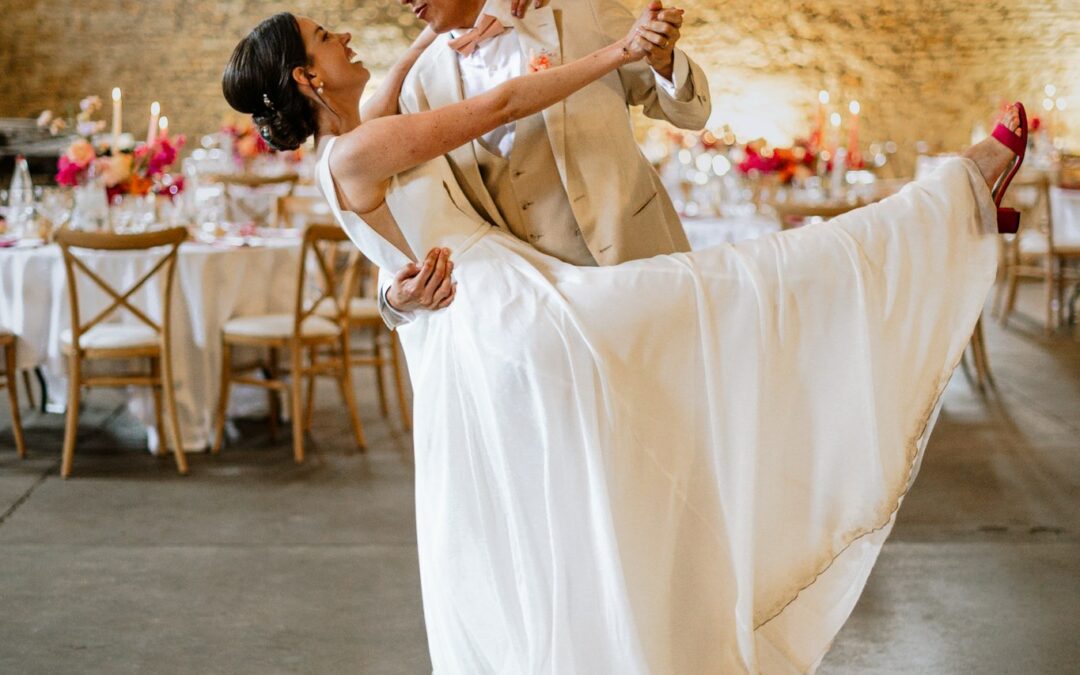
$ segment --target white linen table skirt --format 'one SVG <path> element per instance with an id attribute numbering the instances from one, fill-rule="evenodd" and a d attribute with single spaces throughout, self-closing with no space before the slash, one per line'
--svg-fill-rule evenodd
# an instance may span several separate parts
<path id="1" fill-rule="evenodd" d="M 299 239 L 267 240 L 263 246 L 231 247 L 188 242 L 180 247 L 173 291 L 172 342 L 176 400 L 185 449 L 204 450 L 209 445 L 220 382 L 221 330 L 224 323 L 233 317 L 292 311 L 300 249 Z M 60 334 L 70 327 L 70 309 L 62 252 L 57 244 L 30 248 L 0 249 L 0 326 L 18 335 L 18 368 L 44 367 L 52 410 L 62 408 L 66 400 L 66 360 L 61 351 Z M 125 290 L 161 258 L 153 252 L 77 252 L 78 257 L 115 288 Z M 159 273 L 134 296 L 133 303 L 156 321 L 161 321 L 164 276 Z M 108 305 L 106 294 L 80 273 L 80 307 L 84 323 Z M 131 411 L 149 427 L 154 420 L 148 393 L 133 389 Z M 138 322 L 122 310 L 108 321 Z M 150 447 L 156 446 L 158 430 L 150 428 Z"/>

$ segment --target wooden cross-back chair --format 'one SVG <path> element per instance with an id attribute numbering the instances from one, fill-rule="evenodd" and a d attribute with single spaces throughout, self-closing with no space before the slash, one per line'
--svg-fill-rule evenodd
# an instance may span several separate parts
<path id="1" fill-rule="evenodd" d="M 207 184 L 221 184 L 226 207 L 226 217 L 233 221 L 245 219 L 257 220 L 261 219 L 261 214 L 245 207 L 236 193 L 237 188 L 249 190 L 281 185 L 287 186 L 288 195 L 291 194 L 299 180 L 299 175 L 295 173 L 287 173 L 278 175 L 264 176 L 256 174 L 244 173 L 240 174 L 205 174 L 198 176 L 201 182 Z"/>
<path id="2" fill-rule="evenodd" d="M 14 335 L 0 330 L 0 347 L 4 352 L 5 369 L 3 374 L 4 378 L 0 386 L 8 389 L 14 438 L 17 451 L 20 458 L 26 458 L 26 447 L 21 422 L 18 395 L 18 387 L 16 375 L 16 339 Z"/>
<path id="3" fill-rule="evenodd" d="M 405 393 L 403 371 L 397 333 L 388 329 L 379 310 L 377 296 L 379 289 L 378 268 L 364 259 L 360 265 L 367 268 L 367 275 L 362 272 L 356 275 L 356 283 L 347 286 L 347 300 L 338 299 L 338 308 L 332 307 L 328 299 L 316 311 L 325 316 L 331 316 L 336 309 L 347 311 L 347 325 L 350 330 L 366 331 L 370 337 L 370 343 L 365 347 L 353 349 L 349 355 L 349 366 L 370 366 L 374 368 L 381 413 L 384 418 L 389 416 L 389 409 L 384 368 L 389 365 L 393 376 L 398 407 L 404 429 L 411 430 L 411 417 Z M 306 423 L 310 425 L 313 385 L 309 381 L 308 418 Z M 368 293 L 357 293 L 365 276 L 369 276 Z"/>
<path id="4" fill-rule="evenodd" d="M 1066 304 L 1064 294 L 1066 283 L 1080 279 L 1080 275 L 1068 266 L 1069 261 L 1080 259 L 1080 245 L 1055 239 L 1054 209 L 1051 204 L 1051 189 L 1055 187 L 1051 175 L 1039 173 L 1014 182 L 1014 187 L 1027 187 L 1036 189 L 1037 196 L 1033 203 L 1021 209 L 1024 218 L 1021 222 L 1021 229 L 1005 246 L 1003 257 L 1003 282 L 999 286 L 994 305 L 1001 324 L 1006 325 L 1014 309 L 1020 281 L 1026 279 L 1041 281 L 1044 286 L 1043 298 L 1045 323 L 1044 332 L 1050 335 L 1061 322 L 1061 314 Z"/>
<path id="5" fill-rule="evenodd" d="M 294 219 L 298 217 L 303 218 L 305 223 L 324 221 L 331 217 L 329 205 L 323 197 L 312 195 L 289 195 L 278 196 L 272 220 L 273 226 L 279 228 L 292 228 L 296 226 Z"/>
<path id="6" fill-rule="evenodd" d="M 230 389 L 232 383 L 266 389 L 270 398 L 270 432 L 275 435 L 279 408 L 278 395 L 284 391 L 290 394 L 294 459 L 298 464 L 304 461 L 305 408 L 302 404 L 302 385 L 305 378 L 328 375 L 336 380 L 348 411 L 356 443 L 362 452 L 365 448 L 364 435 L 356 404 L 347 358 L 349 347 L 342 287 L 355 287 L 355 279 L 361 258 L 358 251 L 350 245 L 344 274 L 334 262 L 349 237 L 337 224 L 312 224 L 305 229 L 300 259 L 293 313 L 240 317 L 225 323 L 222 338 L 221 389 L 215 423 L 214 453 L 220 452 Z M 256 366 L 266 374 L 264 379 L 246 373 L 254 369 L 250 365 L 233 368 L 232 349 L 244 346 L 262 348 L 268 351 L 266 362 Z M 322 281 L 316 288 L 317 297 L 309 302 L 305 300 L 309 280 L 308 259 L 315 261 L 317 276 Z M 289 352 L 291 381 L 286 381 L 279 366 L 279 355 L 282 350 Z M 332 304 L 331 317 L 316 311 L 328 301 Z M 304 362 L 305 352 L 310 356 L 309 363 Z"/>
<path id="7" fill-rule="evenodd" d="M 94 233 L 62 229 L 55 238 L 63 251 L 71 311 L 71 328 L 61 335 L 62 348 L 69 362 L 69 390 L 61 475 L 66 478 L 71 472 L 77 432 L 81 391 L 83 387 L 124 387 L 133 385 L 151 387 L 161 447 L 172 445 L 178 470 L 182 475 L 188 472 L 177 415 L 171 358 L 171 303 L 176 261 L 180 245 L 187 237 L 187 230 L 181 227 L 155 232 L 135 234 Z M 167 248 L 153 266 L 124 290 L 119 290 L 86 265 L 72 250 L 79 249 L 102 251 L 134 251 Z M 149 360 L 149 372 L 87 376 L 83 370 L 83 361 L 97 359 L 143 359 Z M 132 297 L 159 273 L 165 277 L 162 321 L 156 321 L 131 301 Z M 81 274 L 105 293 L 111 303 L 87 321 L 82 320 L 77 277 Z M 138 324 L 113 324 L 104 321 L 123 309 L 139 320 Z M 162 407 L 163 399 L 168 412 L 169 426 L 165 427 Z"/>

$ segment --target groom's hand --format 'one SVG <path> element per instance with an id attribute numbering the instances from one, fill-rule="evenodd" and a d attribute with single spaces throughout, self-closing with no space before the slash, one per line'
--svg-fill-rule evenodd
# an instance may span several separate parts
<path id="1" fill-rule="evenodd" d="M 667 80 L 672 81 L 674 66 L 674 52 L 675 46 L 681 35 L 680 31 L 683 21 L 683 10 L 675 7 L 664 8 L 660 0 L 653 0 L 649 5 L 650 18 L 637 26 L 638 35 L 642 38 L 639 42 L 645 49 L 647 63 L 659 74 Z"/>
<path id="2" fill-rule="evenodd" d="M 411 262 L 398 271 L 393 282 L 386 293 L 386 299 L 391 308 L 399 312 L 409 312 L 419 310 L 436 310 L 446 308 L 453 300 L 456 293 L 456 285 L 452 279 L 453 263 L 450 259 L 450 250 L 445 248 L 437 248 L 430 250 L 420 267 Z"/>

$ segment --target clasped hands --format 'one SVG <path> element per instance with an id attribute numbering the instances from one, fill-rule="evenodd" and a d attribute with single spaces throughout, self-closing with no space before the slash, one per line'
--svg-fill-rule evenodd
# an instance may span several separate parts
<path id="1" fill-rule="evenodd" d="M 647 64 L 661 76 L 670 82 L 673 78 L 674 66 L 674 52 L 675 46 L 681 36 L 680 30 L 683 23 L 684 10 L 674 7 L 665 8 L 660 0 L 652 0 L 632 27 L 628 38 L 630 51 L 642 53 Z"/>
<path id="2" fill-rule="evenodd" d="M 632 50 L 644 53 L 644 57 L 649 66 L 667 80 L 672 81 L 674 66 L 674 48 L 680 37 L 684 11 L 675 7 L 665 8 L 660 0 L 651 0 L 631 31 L 631 44 L 627 46 Z M 512 15 L 522 19 L 530 6 L 537 9 L 546 5 L 549 0 L 510 0 Z"/>

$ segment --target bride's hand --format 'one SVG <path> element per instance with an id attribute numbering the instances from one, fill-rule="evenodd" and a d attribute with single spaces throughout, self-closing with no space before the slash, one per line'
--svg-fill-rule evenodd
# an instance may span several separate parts
<path id="1" fill-rule="evenodd" d="M 525 17 L 527 8 L 531 6 L 536 9 L 539 9 L 547 4 L 549 0 L 510 0 L 511 10 L 512 15 L 520 19 Z"/>
<path id="2" fill-rule="evenodd" d="M 659 66 L 660 57 L 666 55 L 671 60 L 671 52 L 678 38 L 678 26 L 671 25 L 674 20 L 679 24 L 683 23 L 683 11 L 676 8 L 666 8 L 660 0 L 651 0 L 625 37 L 623 44 L 632 61 L 649 58 L 649 65 L 655 68 Z M 663 28 L 663 32 L 659 32 L 658 28 Z M 669 34 L 674 30 L 674 36 Z"/>
<path id="3" fill-rule="evenodd" d="M 632 62 L 641 60 L 649 56 L 649 52 L 654 46 L 645 36 L 648 26 L 656 20 L 658 13 L 664 8 L 660 0 L 652 0 L 642 12 L 629 31 L 623 41 L 623 46 L 628 56 L 628 60 Z"/>

